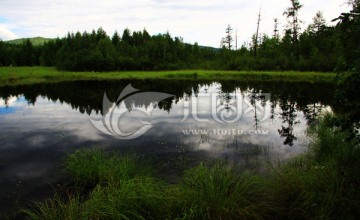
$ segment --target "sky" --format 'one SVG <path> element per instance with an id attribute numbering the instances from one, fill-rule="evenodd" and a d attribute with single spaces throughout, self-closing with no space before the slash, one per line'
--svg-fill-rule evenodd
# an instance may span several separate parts
<path id="1" fill-rule="evenodd" d="M 0 39 L 5 40 L 40 36 L 49 38 L 64 37 L 68 32 L 87 31 L 101 27 L 111 36 L 116 30 L 121 34 L 124 29 L 128 28 L 132 31 L 137 31 L 145 29 L 152 35 L 169 32 L 173 36 L 182 37 L 185 43 L 198 43 L 205 46 L 219 47 L 221 39 L 225 34 L 225 29 L 229 23 L 234 29 L 234 38 L 237 29 L 238 46 L 250 41 L 251 36 L 256 32 L 257 15 L 261 6 L 262 10 L 262 18 L 259 32 L 271 35 L 274 24 L 273 19 L 278 17 L 280 30 L 284 29 L 287 23 L 283 13 L 286 8 L 290 6 L 290 0 L 164 0 L 54 0 L 0 0 Z M 303 30 L 312 22 L 312 18 L 318 10 L 322 11 L 329 25 L 331 20 L 350 8 L 343 3 L 347 0 L 299 0 L 303 7 L 299 13 Z"/>

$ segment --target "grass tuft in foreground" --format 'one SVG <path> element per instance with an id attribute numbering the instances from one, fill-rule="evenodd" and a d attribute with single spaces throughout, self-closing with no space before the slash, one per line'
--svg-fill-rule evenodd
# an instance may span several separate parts
<path id="1" fill-rule="evenodd" d="M 358 168 L 360 165 L 360 148 L 356 143 L 346 140 L 347 134 L 334 127 L 331 122 L 335 117 L 331 114 L 325 114 L 317 121 L 319 122 L 310 128 L 309 134 L 312 139 L 308 153 L 294 159 L 287 163 L 275 168 L 271 177 L 272 184 L 274 191 L 274 201 L 278 201 L 278 208 L 282 218 L 291 218 L 295 216 L 300 216 L 306 219 L 355 219 L 360 216 L 360 199 L 360 171 Z"/>
<path id="2" fill-rule="evenodd" d="M 133 179 L 150 177 L 153 172 L 151 165 L 151 161 L 135 155 L 134 153 L 124 155 L 120 155 L 115 153 L 110 154 L 98 149 L 92 150 L 81 150 L 69 155 L 66 159 L 64 165 L 65 169 L 72 177 L 75 184 L 79 186 L 94 186 L 100 183 L 102 184 L 113 183 Z"/>
<path id="3" fill-rule="evenodd" d="M 75 193 L 64 200 L 57 196 L 42 203 L 35 202 L 32 209 L 27 209 L 23 211 L 30 219 L 157 219 L 162 218 L 167 215 L 165 207 L 166 186 L 158 179 L 152 177 L 152 169 L 148 160 L 144 160 L 140 157 L 133 154 L 122 155 L 112 154 L 99 150 L 81 150 L 69 155 L 65 161 L 65 170 L 72 176 L 76 191 Z"/>
<path id="4" fill-rule="evenodd" d="M 31 219 L 200 219 L 219 218 L 234 219 L 239 217 L 248 218 L 258 218 L 269 211 L 268 203 L 264 202 L 264 189 L 261 185 L 258 177 L 247 174 L 240 174 L 226 166 L 218 164 L 208 167 L 202 164 L 195 168 L 186 171 L 182 181 L 175 185 L 168 184 L 152 175 L 151 164 L 134 155 L 121 156 L 116 154 L 112 155 L 99 150 L 81 150 L 69 155 L 65 162 L 65 168 L 71 175 L 75 184 L 79 189 L 75 194 L 63 200 L 58 196 L 41 203 L 34 203 L 32 207 L 22 211 Z M 89 192 L 82 189 L 92 187 Z"/>
<path id="5" fill-rule="evenodd" d="M 35 220 L 42 219 L 75 219 L 82 219 L 84 211 L 84 207 L 82 203 L 82 198 L 78 195 L 70 195 L 66 200 L 62 200 L 57 194 L 53 199 L 49 199 L 44 202 L 33 202 L 32 209 L 23 209 L 21 212 L 27 216 L 27 219 Z"/>
<path id="6" fill-rule="evenodd" d="M 211 167 L 205 167 L 202 163 L 197 167 L 186 171 L 183 178 L 183 182 L 180 187 L 183 189 L 185 199 L 188 204 L 184 216 L 190 219 L 258 219 L 266 216 L 271 211 L 270 200 L 266 193 L 266 185 L 261 177 L 255 174 L 241 173 L 224 165 L 216 164 Z"/>

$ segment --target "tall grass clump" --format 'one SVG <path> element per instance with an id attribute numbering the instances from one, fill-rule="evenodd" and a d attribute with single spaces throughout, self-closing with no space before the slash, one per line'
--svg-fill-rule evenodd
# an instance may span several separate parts
<path id="1" fill-rule="evenodd" d="M 72 177 L 75 184 L 86 187 L 90 185 L 94 186 L 100 182 L 109 183 L 117 182 L 140 177 L 150 177 L 153 171 L 150 160 L 137 156 L 133 153 L 122 155 L 115 153 L 109 153 L 99 149 L 92 150 L 80 150 L 68 155 L 64 163 L 65 169 L 70 175 Z"/>
<path id="2" fill-rule="evenodd" d="M 68 220 L 77 219 L 85 219 L 84 213 L 84 209 L 81 197 L 77 195 L 70 195 L 66 200 L 62 200 L 57 194 L 52 199 L 48 199 L 43 202 L 33 202 L 30 209 L 22 209 L 21 211 L 26 217 L 26 219 L 35 220 L 44 219 L 42 220 L 61 219 L 70 219 Z"/>
<path id="3" fill-rule="evenodd" d="M 359 199 L 360 193 L 359 183 L 360 178 L 359 163 L 360 157 L 359 146 L 353 142 L 347 140 L 348 134 L 342 132 L 332 125 L 333 115 L 327 113 L 320 118 L 317 123 L 309 129 L 309 134 L 311 141 L 308 153 L 300 157 L 294 158 L 293 160 L 274 169 L 272 176 L 275 199 L 278 203 L 277 207 L 282 218 L 292 218 L 296 216 L 300 218 L 309 219 L 356 219 L 360 214 L 358 207 L 360 207 Z"/>
<path id="4" fill-rule="evenodd" d="M 81 194 L 81 196 L 72 196 L 68 198 L 62 199 L 58 196 L 41 203 L 35 203 L 28 209 L 26 209 L 22 212 L 31 219 L 164 219 L 170 213 L 167 209 L 167 203 L 170 197 L 165 197 L 167 189 L 164 183 L 152 176 L 152 168 L 149 161 L 137 156 L 134 154 L 128 154 L 123 156 L 115 153 L 110 154 L 101 150 L 81 150 L 69 155 L 65 161 L 65 169 L 70 175 L 75 186 L 75 194 Z"/>
<path id="5" fill-rule="evenodd" d="M 116 154 L 110 154 L 100 150 L 81 150 L 69 155 L 65 162 L 65 168 L 71 175 L 76 186 L 74 196 L 62 199 L 58 196 L 41 203 L 36 202 L 29 208 L 22 211 L 30 219 L 245 219 L 258 219 L 268 215 L 271 209 L 263 178 L 257 175 L 241 174 L 223 164 L 217 164 L 207 167 L 203 164 L 191 169 L 186 170 L 182 181 L 177 184 L 168 184 L 153 176 L 150 164 L 132 154 L 124 156 Z M 86 186 L 87 190 L 80 187 Z"/>
<path id="6" fill-rule="evenodd" d="M 270 204 L 266 192 L 264 179 L 254 174 L 241 174 L 230 168 L 224 165 L 216 164 L 211 167 L 207 167 L 201 163 L 198 167 L 190 169 L 185 172 L 181 186 L 184 192 L 183 196 L 185 196 L 187 202 L 186 206 L 187 210 L 184 210 L 184 218 L 189 219 L 258 219 L 267 215 L 271 209 L 269 205 Z"/>
<path id="7" fill-rule="evenodd" d="M 166 187 L 156 179 L 148 177 L 150 178 L 132 179 L 122 183 L 112 184 L 105 186 L 97 185 L 90 195 L 90 199 L 85 202 L 84 205 L 86 211 L 86 215 L 94 219 L 163 219 L 168 218 L 168 215 L 172 215 L 168 208 L 166 193 Z"/>
<path id="8" fill-rule="evenodd" d="M 56 196 L 43 202 L 33 202 L 30 207 L 22 210 L 22 213 L 29 219 L 75 219 L 73 220 L 82 219 L 164 219 L 169 218 L 172 213 L 168 211 L 165 196 L 166 189 L 163 185 L 152 178 L 146 178 L 142 179 L 135 179 L 129 180 L 115 184 L 110 184 L 106 186 L 98 185 L 87 195 L 77 196 L 70 196 L 66 199 Z"/>

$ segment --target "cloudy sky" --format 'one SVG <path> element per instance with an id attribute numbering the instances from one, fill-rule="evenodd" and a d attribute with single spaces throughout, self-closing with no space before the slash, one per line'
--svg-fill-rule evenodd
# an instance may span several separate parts
<path id="1" fill-rule="evenodd" d="M 262 20 L 260 31 L 271 35 L 273 28 L 273 18 L 277 17 L 280 22 L 280 28 L 283 29 L 286 24 L 286 20 L 282 14 L 289 5 L 289 0 L 174 0 L 70 0 L 0 0 L 0 39 L 5 40 L 39 36 L 52 38 L 65 36 L 68 31 L 89 31 L 102 26 L 110 36 L 117 30 L 121 33 L 127 26 L 131 31 L 146 29 L 151 34 L 164 33 L 168 30 L 172 36 L 182 36 L 184 41 L 192 43 L 197 42 L 201 45 L 218 47 L 223 36 L 225 28 L 229 23 L 238 33 L 238 41 L 240 45 L 249 40 L 251 36 L 256 30 L 257 13 L 262 5 Z M 303 29 L 309 24 L 317 11 L 322 10 L 329 24 L 332 18 L 349 9 L 344 4 L 345 0 L 299 0 L 304 6 L 300 12 L 300 17 L 303 21 Z"/>

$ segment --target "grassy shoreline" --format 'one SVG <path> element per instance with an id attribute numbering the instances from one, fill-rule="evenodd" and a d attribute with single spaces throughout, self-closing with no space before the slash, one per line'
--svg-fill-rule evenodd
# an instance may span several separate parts
<path id="1" fill-rule="evenodd" d="M 30 84 L 41 83 L 48 83 L 65 81 L 88 80 L 105 80 L 128 79 L 158 79 L 181 80 L 226 80 L 241 81 L 245 80 L 250 81 L 268 81 L 311 82 L 333 82 L 337 73 L 304 72 L 292 71 L 281 72 L 269 71 L 235 71 L 213 70 L 187 70 L 165 71 L 150 71 L 152 72 L 138 71 L 110 72 L 79 72 L 59 71 L 52 67 L 0 67 L 0 86 L 6 86 Z"/>

